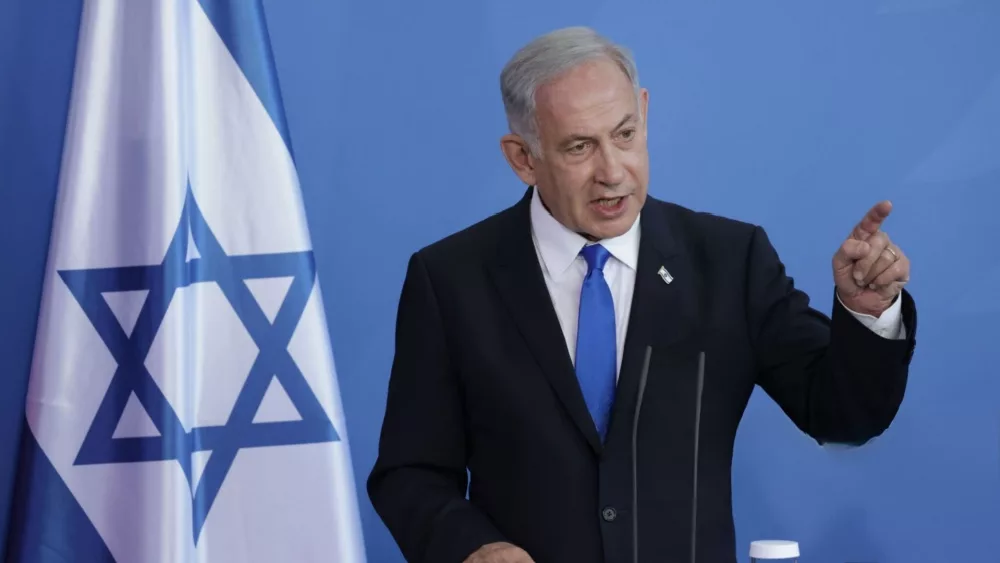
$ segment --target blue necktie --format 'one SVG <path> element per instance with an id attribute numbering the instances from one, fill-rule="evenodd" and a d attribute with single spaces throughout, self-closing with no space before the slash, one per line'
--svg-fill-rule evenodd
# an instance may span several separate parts
<path id="1" fill-rule="evenodd" d="M 602 246 L 597 244 L 584 247 L 581 253 L 588 263 L 588 271 L 583 283 L 581 292 L 575 360 L 577 376 L 589 411 L 595 423 L 598 433 L 603 441 L 606 433 L 616 389 L 616 329 L 615 310 L 611 292 L 603 273 L 603 268 L 611 254 Z"/>

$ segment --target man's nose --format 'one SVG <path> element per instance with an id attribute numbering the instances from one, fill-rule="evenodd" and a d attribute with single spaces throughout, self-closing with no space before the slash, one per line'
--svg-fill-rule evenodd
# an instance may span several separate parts
<path id="1" fill-rule="evenodd" d="M 625 181 L 627 174 L 618 150 L 612 146 L 605 146 L 598 154 L 599 161 L 595 171 L 595 180 L 605 186 L 612 187 L 617 186 Z"/>

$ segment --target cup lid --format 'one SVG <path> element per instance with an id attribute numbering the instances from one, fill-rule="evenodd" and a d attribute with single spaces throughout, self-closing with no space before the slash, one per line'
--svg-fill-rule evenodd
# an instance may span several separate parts
<path id="1" fill-rule="evenodd" d="M 800 556 L 799 546 L 797 542 L 784 540 L 758 540 L 752 542 L 750 548 L 750 557 L 757 559 L 763 559 L 767 560 L 792 558 Z"/>

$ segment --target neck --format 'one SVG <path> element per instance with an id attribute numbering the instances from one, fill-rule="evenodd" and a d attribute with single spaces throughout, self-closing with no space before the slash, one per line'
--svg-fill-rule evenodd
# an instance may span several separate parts
<path id="1" fill-rule="evenodd" d="M 539 192 L 538 193 L 539 200 L 544 208 L 549 214 L 555 218 L 555 215 L 554 215 L 542 196 L 541 192 L 538 189 L 536 185 L 532 188 Z M 589 242 L 597 242 L 601 240 L 596 237 L 585 232 L 575 231 L 578 234 L 584 238 Z"/>

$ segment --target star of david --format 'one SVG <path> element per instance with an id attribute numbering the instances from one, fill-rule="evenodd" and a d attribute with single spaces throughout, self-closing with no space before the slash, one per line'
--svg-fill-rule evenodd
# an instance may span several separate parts
<path id="1" fill-rule="evenodd" d="M 227 255 L 207 224 L 189 187 L 180 221 L 162 263 L 152 265 L 58 271 L 116 361 L 118 366 L 75 460 L 75 465 L 176 461 L 182 469 L 192 493 L 193 536 L 196 544 L 210 509 L 240 449 L 339 441 L 335 428 L 288 351 L 288 345 L 304 311 L 316 278 L 312 251 L 251 255 Z M 185 428 L 144 363 L 170 304 L 178 290 L 200 282 L 216 282 L 259 350 L 225 425 Z M 272 379 L 276 378 L 299 413 L 301 420 L 274 422 L 253 421 Z M 294 279 L 272 323 L 244 281 L 280 277 Z M 137 290 L 149 291 L 131 333 L 127 333 L 101 294 Z M 129 399 L 134 393 L 160 435 L 147 437 L 113 437 Z M 211 452 L 196 487 L 192 477 L 192 456 L 197 452 Z M 188 260 L 189 238 L 193 240 L 199 257 Z"/>

